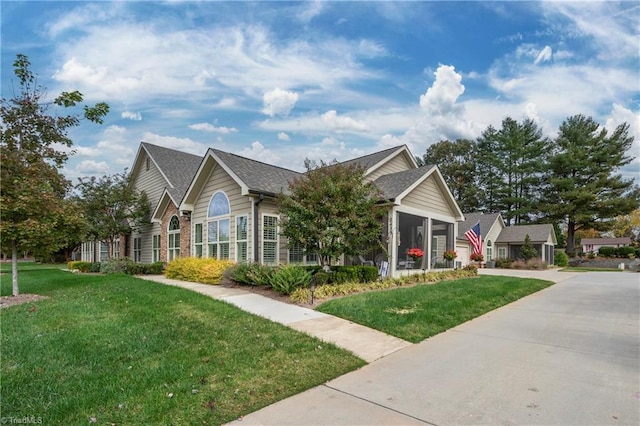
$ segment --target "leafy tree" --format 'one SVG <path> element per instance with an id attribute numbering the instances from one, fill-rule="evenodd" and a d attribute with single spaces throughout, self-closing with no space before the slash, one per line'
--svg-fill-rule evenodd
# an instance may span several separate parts
<path id="1" fill-rule="evenodd" d="M 629 214 L 617 216 L 613 221 L 611 231 L 615 237 L 628 237 L 638 241 L 640 240 L 640 209 L 636 209 L 629 213 Z"/>
<path id="2" fill-rule="evenodd" d="M 465 212 L 472 212 L 477 211 L 479 206 L 480 192 L 478 187 L 475 163 L 475 156 L 476 148 L 474 142 L 464 139 L 459 139 L 453 142 L 446 140 L 441 141 L 428 147 L 419 164 L 437 164 L 448 186 L 462 211 Z"/>
<path id="3" fill-rule="evenodd" d="M 380 211 L 376 206 L 380 193 L 373 184 L 364 182 L 364 169 L 354 165 L 348 166 L 340 164 L 327 165 L 323 162 L 318 166 L 306 161 L 308 169 L 307 173 L 290 184 L 288 194 L 281 193 L 278 198 L 278 206 L 283 218 L 280 223 L 281 227 L 281 234 L 289 239 L 289 245 L 300 245 L 306 254 L 317 253 L 323 266 L 329 266 L 332 260 L 344 254 L 349 255 L 363 254 L 372 243 L 378 241 L 382 226 Z"/>
<path id="4" fill-rule="evenodd" d="M 558 223 L 554 223 L 553 226 L 557 242 L 556 248 L 561 248 L 565 247 L 566 242 L 565 240 L 565 236 L 563 231 Z"/>
<path id="5" fill-rule="evenodd" d="M 628 135 L 629 125 L 625 123 L 618 126 L 611 134 L 590 117 L 576 115 L 565 120 L 560 127 L 554 150 L 549 160 L 549 171 L 543 209 L 548 218 L 554 221 L 562 221 L 567 224 L 567 253 L 575 252 L 575 232 L 583 228 L 593 228 L 599 230 L 605 230 L 611 226 L 613 217 L 626 214 L 639 207 L 640 199 L 640 190 L 631 179 L 623 179 L 618 172 L 621 167 L 630 163 L 634 159 L 626 154 L 633 144 L 633 137 Z"/>
<path id="6" fill-rule="evenodd" d="M 46 100 L 46 90 L 37 83 L 37 76 L 30 69 L 30 63 L 27 56 L 19 54 L 13 64 L 14 71 L 19 83 L 19 92 L 11 99 L 2 98 L 0 109 L 1 124 L 0 131 L 0 149 L 1 177 L 0 184 L 0 237 L 3 249 L 12 253 L 12 288 L 14 296 L 19 294 L 17 265 L 17 252 L 22 251 L 55 251 L 65 244 L 65 228 L 62 224 L 69 219 L 69 203 L 64 202 L 70 184 L 59 172 L 69 155 L 57 147 L 72 147 L 72 141 L 67 134 L 68 129 L 78 126 L 83 118 L 99 124 L 110 108 L 103 102 L 91 107 L 84 105 L 83 113 L 73 113 L 66 115 L 51 114 L 49 109 L 54 106 L 66 109 L 75 107 L 84 100 L 80 91 L 63 92 L 51 102 Z"/>
<path id="7" fill-rule="evenodd" d="M 525 237 L 523 245 L 520 249 L 520 254 L 522 258 L 526 261 L 536 257 L 537 256 L 537 252 L 533 246 L 529 234 L 526 234 Z"/>
<path id="8" fill-rule="evenodd" d="M 79 179 L 79 183 L 76 187 L 79 194 L 78 200 L 83 209 L 85 217 L 88 223 L 87 236 L 91 240 L 111 242 L 110 247 L 113 247 L 113 242 L 121 235 L 128 235 L 149 223 L 151 212 L 150 204 L 146 193 L 137 191 L 130 181 L 132 176 L 125 171 L 124 173 L 104 176 L 100 178 L 92 177 Z"/>

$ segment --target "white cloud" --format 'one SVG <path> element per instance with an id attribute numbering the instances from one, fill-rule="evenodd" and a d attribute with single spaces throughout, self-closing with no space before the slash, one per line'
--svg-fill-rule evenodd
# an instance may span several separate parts
<path id="1" fill-rule="evenodd" d="M 434 74 L 436 78 L 432 86 L 428 89 L 426 93 L 420 97 L 420 107 L 425 111 L 431 114 L 447 114 L 453 112 L 456 107 L 456 102 L 460 95 L 464 94 L 465 88 L 461 83 L 462 76 L 456 72 L 453 66 L 440 65 Z"/>
<path id="2" fill-rule="evenodd" d="M 276 115 L 288 115 L 295 106 L 299 98 L 298 93 L 282 90 L 277 88 L 264 94 L 263 99 L 264 106 L 261 112 L 272 117 Z"/>
<path id="3" fill-rule="evenodd" d="M 226 134 L 233 133 L 238 131 L 235 127 L 227 127 L 223 126 L 217 127 L 213 124 L 204 122 L 205 123 L 201 123 L 193 124 L 188 126 L 190 129 L 208 132 L 212 132 L 222 134 Z"/>
<path id="4" fill-rule="evenodd" d="M 537 65 L 542 62 L 548 62 L 552 60 L 552 48 L 549 46 L 545 46 L 538 54 L 534 62 L 534 65 Z"/>
<path id="5" fill-rule="evenodd" d="M 151 132 L 145 132 L 142 137 L 142 141 L 172 149 L 179 150 L 197 155 L 204 155 L 206 152 L 208 147 L 200 143 L 194 141 L 188 138 L 184 138 L 158 135 Z"/>
<path id="6" fill-rule="evenodd" d="M 314 1 L 309 1 L 301 3 L 303 5 L 303 9 L 298 15 L 299 20 L 304 23 L 308 23 L 321 13 L 324 8 L 324 2 L 320 0 L 312 0 Z"/>
<path id="7" fill-rule="evenodd" d="M 277 136 L 278 136 L 278 140 L 285 141 L 290 141 L 290 138 L 288 134 L 284 132 L 279 132 Z"/>
<path id="8" fill-rule="evenodd" d="M 330 110 L 321 116 L 322 121 L 327 129 L 339 132 L 348 131 L 363 132 L 367 131 L 367 126 L 362 122 L 357 121 L 349 117 L 338 116 L 336 110 Z"/>
<path id="9" fill-rule="evenodd" d="M 93 160 L 83 160 L 76 166 L 75 171 L 79 174 L 90 175 L 109 174 L 109 165 L 104 161 L 97 162 Z"/>
<path id="10" fill-rule="evenodd" d="M 135 112 L 125 111 L 121 113 L 121 118 L 128 119 L 135 121 L 139 121 L 142 120 L 142 117 L 140 112 Z"/>
<path id="11" fill-rule="evenodd" d="M 238 155 L 258 161 L 263 162 L 269 164 L 276 165 L 280 164 L 281 160 L 280 156 L 273 151 L 267 148 L 259 141 L 254 141 L 251 146 L 235 152 Z"/>

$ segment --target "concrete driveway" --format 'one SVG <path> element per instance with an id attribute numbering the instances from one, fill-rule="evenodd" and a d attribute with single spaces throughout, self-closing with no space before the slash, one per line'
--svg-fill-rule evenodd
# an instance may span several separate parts
<path id="1" fill-rule="evenodd" d="M 578 274 L 553 286 L 422 342 L 383 358 L 356 371 L 244 417 L 237 424 L 307 425 L 454 424 L 635 425 L 640 423 L 640 275 L 632 273 L 592 273 Z"/>

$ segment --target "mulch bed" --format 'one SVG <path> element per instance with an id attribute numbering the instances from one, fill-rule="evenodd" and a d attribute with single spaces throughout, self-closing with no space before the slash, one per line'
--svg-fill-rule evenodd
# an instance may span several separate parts
<path id="1" fill-rule="evenodd" d="M 24 304 L 34 302 L 41 300 L 47 299 L 49 297 L 39 295 L 31 294 L 20 294 L 17 296 L 4 296 L 0 297 L 0 308 L 4 308 L 12 306 Z"/>

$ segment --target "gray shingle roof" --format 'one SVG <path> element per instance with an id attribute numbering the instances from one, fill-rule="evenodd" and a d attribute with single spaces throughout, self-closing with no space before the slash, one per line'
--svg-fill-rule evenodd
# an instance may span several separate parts
<path id="1" fill-rule="evenodd" d="M 586 244 L 591 245 L 617 245 L 622 244 L 627 245 L 631 244 L 631 239 L 628 237 L 622 237 L 618 238 L 581 238 L 581 244 L 584 245 Z"/>
<path id="2" fill-rule="evenodd" d="M 248 188 L 249 191 L 255 192 L 259 192 L 272 195 L 276 195 L 282 191 L 287 193 L 289 184 L 295 178 L 302 176 L 302 174 L 294 171 L 253 160 L 215 149 L 211 149 L 233 172 Z"/>
<path id="3" fill-rule="evenodd" d="M 476 223 L 480 222 L 480 231 L 484 241 L 484 236 L 488 233 L 491 228 L 500 215 L 499 213 L 487 213 L 475 212 L 473 213 L 464 213 L 465 221 L 459 223 L 458 228 L 458 238 L 465 238 L 463 234 L 473 227 Z"/>
<path id="4" fill-rule="evenodd" d="M 381 151 L 370 154 L 364 156 L 341 162 L 341 164 L 348 166 L 356 164 L 362 167 L 366 170 L 378 163 L 382 161 L 394 152 L 402 147 L 402 145 Z"/>
<path id="5" fill-rule="evenodd" d="M 522 225 L 505 227 L 496 240 L 497 243 L 519 243 L 524 241 L 526 235 L 528 234 L 533 244 L 547 241 L 550 234 L 554 234 L 553 226 L 549 224 L 536 224 L 534 225 Z"/>
<path id="6" fill-rule="evenodd" d="M 143 142 L 141 143 L 144 148 L 169 181 L 170 186 L 167 187 L 167 191 L 178 205 L 182 200 L 193 178 L 199 167 L 202 160 L 201 156 L 191 154 Z"/>
<path id="7" fill-rule="evenodd" d="M 434 167 L 434 164 L 421 167 L 381 176 L 374 182 L 376 185 L 382 192 L 385 199 L 391 200 L 395 199 L 404 192 L 419 179 Z"/>

